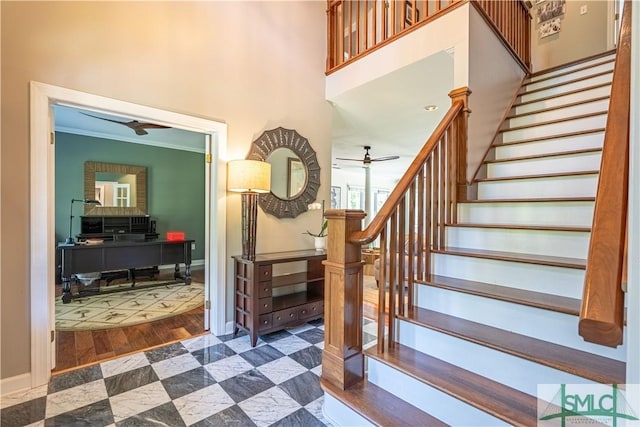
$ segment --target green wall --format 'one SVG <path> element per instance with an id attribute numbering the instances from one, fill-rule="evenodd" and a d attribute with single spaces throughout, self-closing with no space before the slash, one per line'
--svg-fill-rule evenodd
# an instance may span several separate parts
<path id="1" fill-rule="evenodd" d="M 95 161 L 147 167 L 147 198 L 148 214 L 157 221 L 157 231 L 162 239 L 167 231 L 185 231 L 187 239 L 195 239 L 196 249 L 192 255 L 194 260 L 204 259 L 205 213 L 205 167 L 204 154 L 104 139 L 57 132 L 56 137 L 55 168 L 55 221 L 56 241 L 62 241 L 68 236 L 70 200 L 74 198 L 84 198 L 83 171 L 85 161 Z M 73 207 L 73 236 L 80 232 L 80 218 L 84 210 L 81 204 L 75 203 Z"/>

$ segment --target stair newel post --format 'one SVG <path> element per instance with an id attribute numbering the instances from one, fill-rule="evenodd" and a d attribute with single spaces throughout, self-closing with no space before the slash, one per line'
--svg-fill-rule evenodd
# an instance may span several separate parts
<path id="1" fill-rule="evenodd" d="M 464 106 L 462 110 L 455 120 L 452 126 L 452 134 L 455 153 L 455 162 L 451 171 L 451 182 L 456 182 L 456 201 L 464 200 L 468 200 L 467 159 L 468 116 L 471 112 L 468 106 L 469 97 L 472 92 L 467 86 L 452 90 L 449 94 L 453 105 L 457 102 L 462 102 Z M 453 209 L 456 209 L 455 202 Z"/>
<path id="2" fill-rule="evenodd" d="M 344 390 L 364 380 L 364 358 L 362 352 L 363 283 L 363 265 L 361 259 L 361 244 L 348 242 L 351 234 L 362 230 L 362 221 L 366 215 L 363 210 L 329 210 L 324 213 L 328 222 L 327 257 L 325 262 L 325 277 L 324 310 L 325 328 L 324 347 L 322 359 L 322 380 Z"/>

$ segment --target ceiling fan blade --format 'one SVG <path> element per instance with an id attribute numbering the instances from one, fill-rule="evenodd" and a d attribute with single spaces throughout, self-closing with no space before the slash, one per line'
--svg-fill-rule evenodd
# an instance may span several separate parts
<path id="1" fill-rule="evenodd" d="M 371 161 L 380 161 L 395 160 L 400 158 L 400 156 L 396 155 L 392 155 L 394 156 L 388 156 L 376 158 L 371 159 Z"/>
<path id="2" fill-rule="evenodd" d="M 136 134 L 140 136 L 146 135 L 149 133 L 144 129 L 152 128 L 163 129 L 170 128 L 170 127 L 157 124 L 151 123 L 140 122 L 136 120 L 132 120 L 127 122 L 115 120 L 107 118 L 92 115 L 87 113 L 81 112 L 83 114 L 90 117 L 115 123 L 123 125 L 128 127 L 133 130 Z"/>
<path id="3" fill-rule="evenodd" d="M 354 161 L 362 162 L 364 160 L 362 159 L 346 158 L 336 158 L 336 160 Z"/>

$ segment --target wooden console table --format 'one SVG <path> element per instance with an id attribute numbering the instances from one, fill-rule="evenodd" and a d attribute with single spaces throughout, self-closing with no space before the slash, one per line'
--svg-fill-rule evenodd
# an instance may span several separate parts
<path id="1" fill-rule="evenodd" d="M 174 241 L 157 240 L 153 241 L 122 241 L 108 242 L 92 245 L 59 245 L 58 248 L 61 252 L 61 258 L 63 290 L 62 301 L 66 303 L 70 302 L 73 296 L 71 290 L 71 279 L 74 274 L 100 272 L 115 270 L 131 269 L 169 264 L 175 264 L 174 279 L 183 281 L 187 285 L 191 283 L 191 245 L 194 240 Z M 185 265 L 184 278 L 180 273 L 180 263 Z"/>
<path id="2" fill-rule="evenodd" d="M 234 255 L 235 309 L 235 322 L 234 335 L 241 329 L 249 333 L 252 346 L 256 345 L 259 336 L 322 317 L 324 304 L 324 268 L 322 261 L 326 259 L 325 251 L 307 250 L 273 253 L 257 254 L 253 261 Z M 273 266 L 277 264 L 293 263 L 301 261 L 306 263 L 305 271 L 290 274 L 274 275 Z"/>

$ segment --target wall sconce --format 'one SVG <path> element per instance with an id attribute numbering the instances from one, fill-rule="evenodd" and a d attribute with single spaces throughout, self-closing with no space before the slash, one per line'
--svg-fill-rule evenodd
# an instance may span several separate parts
<path id="1" fill-rule="evenodd" d="M 101 205 L 101 204 L 98 200 L 90 199 L 76 199 L 72 198 L 70 206 L 70 216 L 69 235 L 64 244 L 67 245 L 75 245 L 75 240 L 72 236 L 72 222 L 74 217 L 73 214 L 73 202 L 80 202 L 84 204 Z"/>
<path id="2" fill-rule="evenodd" d="M 259 193 L 266 193 L 270 192 L 271 182 L 271 165 L 267 162 L 252 160 L 234 160 L 227 163 L 228 171 L 228 176 L 227 187 L 229 191 L 242 193 L 242 259 L 255 260 L 256 236 L 257 214 L 257 199 Z"/>

